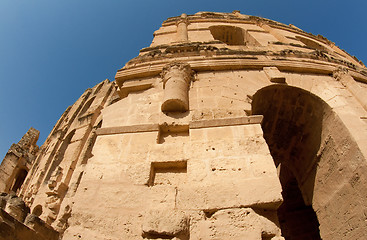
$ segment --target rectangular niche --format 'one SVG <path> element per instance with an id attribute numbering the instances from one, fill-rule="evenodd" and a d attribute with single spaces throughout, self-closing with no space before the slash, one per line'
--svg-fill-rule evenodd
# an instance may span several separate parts
<path id="1" fill-rule="evenodd" d="M 151 163 L 150 175 L 148 183 L 148 186 L 161 185 L 170 185 L 177 186 L 185 182 L 186 182 L 187 174 L 187 163 L 186 159 L 181 161 L 156 162 Z"/>
<path id="2" fill-rule="evenodd" d="M 168 143 L 172 143 L 187 142 L 189 139 L 189 125 L 160 125 L 159 128 L 159 132 L 157 142 L 159 144 Z"/>

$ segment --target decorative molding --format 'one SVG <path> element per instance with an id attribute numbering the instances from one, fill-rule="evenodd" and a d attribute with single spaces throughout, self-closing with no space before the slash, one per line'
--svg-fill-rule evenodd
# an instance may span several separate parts
<path id="1" fill-rule="evenodd" d="M 255 115 L 253 116 L 243 117 L 233 118 L 213 119 L 208 120 L 192 121 L 189 125 L 190 129 L 194 129 L 205 128 L 213 127 L 232 126 L 240 125 L 257 124 L 261 124 L 263 117 L 262 115 Z"/>

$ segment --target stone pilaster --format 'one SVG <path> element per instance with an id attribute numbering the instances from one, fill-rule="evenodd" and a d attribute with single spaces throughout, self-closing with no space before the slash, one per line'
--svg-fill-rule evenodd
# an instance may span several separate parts
<path id="1" fill-rule="evenodd" d="M 161 110 L 165 112 L 183 112 L 189 110 L 189 102 L 188 93 L 189 87 L 192 77 L 193 72 L 189 64 L 173 62 L 169 64 L 164 67 L 161 74 L 163 81 L 164 94 L 164 98 L 163 102 L 161 106 Z"/>
<path id="2" fill-rule="evenodd" d="M 178 20 L 176 24 L 177 26 L 177 42 L 188 42 L 188 31 L 187 26 L 189 23 L 187 17 L 187 15 L 183 13 L 181 16 L 180 20 Z"/>

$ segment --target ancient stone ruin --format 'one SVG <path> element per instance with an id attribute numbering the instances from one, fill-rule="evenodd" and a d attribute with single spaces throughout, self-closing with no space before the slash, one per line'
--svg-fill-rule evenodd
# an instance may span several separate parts
<path id="1" fill-rule="evenodd" d="M 235 11 L 231 13 L 201 12 L 167 19 L 154 34 L 153 42 L 116 73 L 115 81 L 106 80 L 84 92 L 80 98 L 64 112 L 41 147 L 37 148 L 38 130 L 30 129 L 18 144 L 12 145 L 0 167 L 0 239 L 32 240 L 81 239 L 87 240 L 160 239 L 192 240 L 201 239 L 299 240 L 308 239 L 362 239 L 367 233 L 367 70 L 363 63 L 337 47 L 327 39 L 307 33 L 292 25 L 286 25 L 267 19 L 245 15 Z"/>

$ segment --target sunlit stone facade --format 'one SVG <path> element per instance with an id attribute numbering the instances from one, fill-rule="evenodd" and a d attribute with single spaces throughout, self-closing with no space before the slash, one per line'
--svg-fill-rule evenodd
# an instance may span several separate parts
<path id="1" fill-rule="evenodd" d="M 38 150 L 33 139 L 23 155 L 8 153 L 1 167 L 2 175 L 2 216 L 19 218 L 30 229 L 16 239 L 30 239 L 27 234 L 37 234 L 38 239 L 83 239 L 87 240 L 150 239 L 273 239 L 361 239 L 367 232 L 366 218 L 367 176 L 367 70 L 362 63 L 337 47 L 327 39 L 307 33 L 292 25 L 286 25 L 270 20 L 234 12 L 230 13 L 201 12 L 167 19 L 155 33 L 152 43 L 116 73 L 115 81 L 106 80 L 84 92 L 82 96 L 64 112 L 45 142 Z M 16 164 L 30 155 L 28 164 Z M 13 190 L 19 197 L 9 194 Z M 35 132 L 32 139 L 39 138 Z"/>

